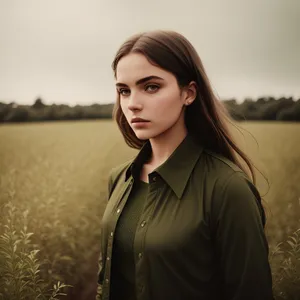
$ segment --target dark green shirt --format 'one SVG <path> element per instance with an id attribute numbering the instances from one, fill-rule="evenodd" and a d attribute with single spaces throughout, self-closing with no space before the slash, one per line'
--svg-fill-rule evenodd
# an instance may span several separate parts
<path id="1" fill-rule="evenodd" d="M 203 148 L 191 135 L 188 135 L 163 164 L 149 174 L 149 189 L 135 234 L 134 247 L 136 298 L 140 300 L 210 300 L 214 299 L 247 300 L 272 300 L 272 279 L 268 256 L 268 245 L 264 231 L 265 216 L 262 209 L 258 192 L 248 178 L 237 166 L 227 159 Z M 135 159 L 113 169 L 109 177 L 109 199 L 102 220 L 102 233 L 101 248 L 102 264 L 98 282 L 102 285 L 102 300 L 110 299 L 111 260 L 114 236 L 117 222 L 128 199 L 134 181 L 142 165 L 151 156 L 151 144 L 147 141 Z"/>
<path id="2" fill-rule="evenodd" d="M 111 300 L 117 300 L 121 299 L 132 300 L 136 300 L 135 283 L 135 272 L 134 249 L 134 243 L 135 233 L 147 194 L 148 190 L 148 184 L 138 179 L 134 183 L 133 188 L 116 226 L 115 235 L 113 245 L 112 260 L 111 265 L 112 271 L 110 292 Z"/>

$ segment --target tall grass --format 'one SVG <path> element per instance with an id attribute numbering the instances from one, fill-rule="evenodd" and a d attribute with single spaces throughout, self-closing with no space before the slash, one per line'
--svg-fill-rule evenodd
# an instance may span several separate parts
<path id="1" fill-rule="evenodd" d="M 273 287 L 274 295 L 276 300 L 300 300 L 300 221 L 299 223 L 299 229 L 295 230 L 285 241 L 281 242 L 276 245 L 271 253 L 269 258 L 271 266 L 272 271 L 273 283 Z"/>
<path id="2" fill-rule="evenodd" d="M 101 217 L 106 204 L 107 182 L 107 175 L 110 169 L 132 157 L 137 152 L 126 147 L 116 126 L 110 121 L 52 123 L 0 126 L 0 290 L 0 299 L 54 299 L 91 300 L 96 298 L 98 260 L 100 248 L 100 235 Z M 255 160 L 263 162 L 270 184 L 270 190 L 264 198 L 274 214 L 268 218 L 267 235 L 270 247 L 270 260 L 274 284 L 273 288 L 276 300 L 300 299 L 299 241 L 300 215 L 299 205 L 300 185 L 300 124 L 254 123 L 243 124 L 258 140 L 259 149 L 247 142 L 245 148 Z M 258 182 L 260 191 L 265 195 L 264 180 Z M 98 286 L 98 300 L 102 287 Z"/>
<path id="3" fill-rule="evenodd" d="M 66 294 L 62 292 L 63 288 L 70 286 L 60 282 L 55 283 L 51 289 L 47 288 L 51 283 L 44 281 L 40 275 L 40 270 L 41 264 L 38 257 L 39 250 L 34 248 L 29 238 L 34 234 L 27 231 L 27 219 L 29 211 L 27 210 L 20 214 L 12 202 L 8 202 L 1 211 L 5 213 L 1 223 L 2 228 L 0 238 L 0 299 L 7 300 L 59 300 L 58 296 L 65 296 Z"/>

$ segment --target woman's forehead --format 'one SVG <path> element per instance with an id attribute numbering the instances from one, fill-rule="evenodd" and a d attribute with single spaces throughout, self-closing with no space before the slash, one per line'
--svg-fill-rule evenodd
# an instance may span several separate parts
<path id="1" fill-rule="evenodd" d="M 117 66 L 116 73 L 116 77 L 118 81 L 122 82 L 126 81 L 130 81 L 134 82 L 142 78 L 150 76 L 157 76 L 166 79 L 170 76 L 168 72 L 161 68 L 150 63 L 144 55 L 136 53 L 131 53 L 121 58 Z"/>

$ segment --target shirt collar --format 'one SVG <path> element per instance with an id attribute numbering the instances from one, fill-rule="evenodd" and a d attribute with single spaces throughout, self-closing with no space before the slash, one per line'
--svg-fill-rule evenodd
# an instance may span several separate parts
<path id="1" fill-rule="evenodd" d="M 201 154 L 203 150 L 203 148 L 200 144 L 191 134 L 187 134 L 187 135 L 184 139 L 165 162 L 153 171 L 152 173 L 157 172 L 172 189 L 179 199 L 182 197 L 183 193 L 193 169 Z M 132 174 L 133 177 L 138 176 L 140 168 L 143 164 L 150 156 L 152 151 L 149 139 L 143 146 L 134 160 L 128 167 L 126 173 L 125 182 Z"/>

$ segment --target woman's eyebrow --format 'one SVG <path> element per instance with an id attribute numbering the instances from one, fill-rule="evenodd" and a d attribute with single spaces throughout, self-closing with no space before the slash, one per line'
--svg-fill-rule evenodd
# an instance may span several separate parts
<path id="1" fill-rule="evenodd" d="M 137 80 L 135 84 L 138 85 L 142 84 L 150 80 L 155 79 L 160 80 L 164 80 L 163 78 L 153 75 L 149 76 L 148 76 L 144 78 Z M 118 82 L 117 84 L 116 82 L 116 86 L 119 87 L 124 86 L 122 87 L 126 86 L 127 88 L 127 85 L 123 83 Z"/>

